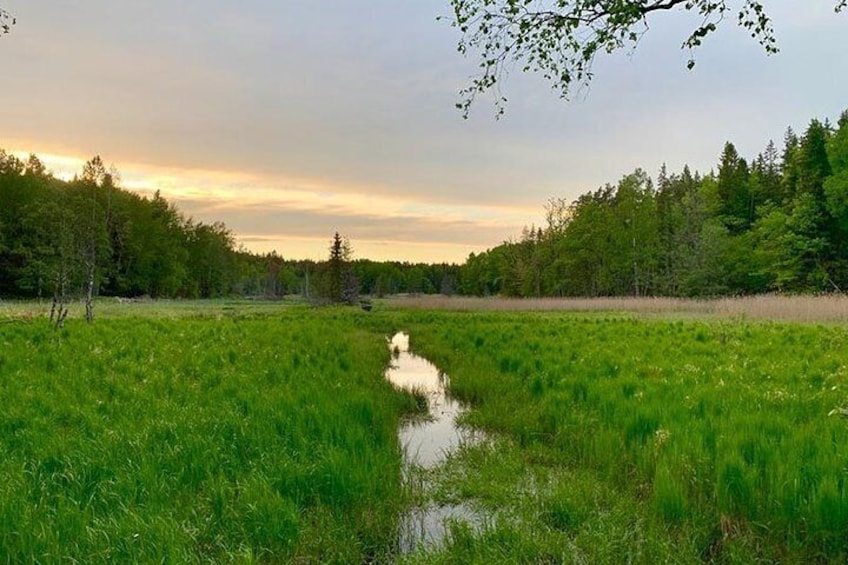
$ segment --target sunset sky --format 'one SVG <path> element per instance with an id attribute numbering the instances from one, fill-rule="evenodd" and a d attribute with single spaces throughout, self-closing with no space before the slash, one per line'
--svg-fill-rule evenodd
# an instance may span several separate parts
<path id="1" fill-rule="evenodd" d="M 503 87 L 509 101 L 505 117 L 497 121 L 491 99 L 481 97 L 465 121 L 454 106 L 476 63 L 456 53 L 457 32 L 436 16 L 449 14 L 448 0 L 200 1 L 166 2 L 159 0 L 0 0 L 0 6 L 17 16 L 18 24 L 0 40 L 0 147 L 20 154 L 36 153 L 57 176 L 71 177 L 95 153 L 119 169 L 122 187 L 147 193 L 158 189 L 188 215 L 203 221 L 224 221 L 248 250 L 276 250 L 286 258 L 324 258 L 333 231 L 350 237 L 356 258 L 462 262 L 469 252 L 484 250 L 520 233 L 522 226 L 542 223 L 544 202 L 551 197 L 573 198 L 640 167 L 654 175 L 664 161 L 673 172 L 685 164 L 706 173 L 715 165 L 724 141 L 733 140 L 742 155 L 753 158 L 773 138 L 779 145 L 787 125 L 802 132 L 811 117 L 836 119 L 848 103 L 848 14 L 833 15 L 834 0 L 768 1 L 782 53 L 770 57 L 731 20 L 696 53 L 697 65 L 690 73 L 680 44 L 699 21 L 685 14 L 659 14 L 636 51 L 597 59 L 595 80 L 566 103 L 539 77 L 513 72 Z"/>

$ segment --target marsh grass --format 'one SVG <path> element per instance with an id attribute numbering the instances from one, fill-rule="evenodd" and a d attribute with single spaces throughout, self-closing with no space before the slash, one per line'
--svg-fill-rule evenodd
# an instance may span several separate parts
<path id="1" fill-rule="evenodd" d="M 112 297 L 99 297 L 94 299 L 94 314 L 96 322 L 102 319 L 129 318 L 164 319 L 246 317 L 252 317 L 274 315 L 293 308 L 302 308 L 308 306 L 307 302 L 297 297 L 288 297 L 278 300 L 252 299 L 237 298 L 229 299 L 189 300 L 173 299 L 124 299 Z M 7 323 L 16 320 L 31 320 L 46 319 L 49 315 L 51 304 L 49 300 L 33 301 L 0 300 L 0 324 Z M 84 301 L 78 300 L 69 302 L 69 319 L 84 319 Z"/>
<path id="2" fill-rule="evenodd" d="M 442 554 L 446 561 L 501 559 L 520 561 L 532 552 L 565 562 L 656 561 L 693 562 L 703 561 L 844 561 L 848 555 L 848 496 L 844 465 L 848 458 L 848 420 L 828 413 L 848 403 L 848 331 L 839 326 L 786 324 L 721 320 L 700 321 L 627 318 L 616 316 L 545 313 L 440 313 L 408 313 L 406 321 L 418 350 L 451 375 L 453 393 L 473 406 L 465 420 L 505 439 L 492 451 L 468 449 L 456 459 L 457 469 L 445 479 L 445 498 L 478 500 L 496 509 L 513 508 L 510 518 L 495 520 L 486 536 L 462 536 Z M 585 499 L 565 494 L 572 488 L 589 492 Z"/>
<path id="3" fill-rule="evenodd" d="M 805 298 L 763 298 L 743 312 L 711 302 L 710 312 L 656 304 L 634 316 L 622 305 L 591 303 L 586 312 L 507 312 L 398 310 L 395 302 L 377 303 L 374 312 L 306 308 L 294 303 L 241 301 L 183 302 L 102 306 L 92 327 L 72 315 L 63 330 L 53 330 L 33 305 L 0 303 L 0 392 L 6 403 L 0 418 L 0 555 L 8 562 L 394 562 L 432 563 L 499 562 L 603 563 L 616 562 L 839 562 L 848 559 L 848 419 L 839 416 L 848 406 L 848 330 L 839 325 L 844 305 L 836 297 L 812 298 L 808 313 Z M 384 339 L 400 326 L 410 331 L 417 351 L 451 376 L 451 394 L 470 405 L 462 423 L 485 430 L 490 441 L 463 446 L 439 469 L 420 471 L 430 493 L 424 501 L 412 482 L 404 482 L 397 432 L 402 417 L 423 410 L 422 395 L 399 393 L 382 377 L 392 355 Z M 445 546 L 398 555 L 398 524 L 408 505 L 430 503 L 472 507 L 487 518 L 478 528 L 454 522 Z M 783 315 L 805 324 L 754 321 Z"/>
<path id="4" fill-rule="evenodd" d="M 430 400 L 430 396 L 426 389 L 422 387 L 413 387 L 412 389 L 406 392 L 412 397 L 415 407 L 415 413 L 411 416 L 417 419 L 423 419 L 432 418 L 429 416 Z"/>
<path id="5" fill-rule="evenodd" d="M 764 320 L 778 320 L 810 323 L 823 322 L 848 323 L 848 296 L 837 294 L 815 296 L 811 295 L 788 296 L 780 295 L 763 295 L 715 299 L 645 298 L 619 297 L 597 298 L 528 298 L 518 299 L 494 297 L 481 298 L 473 297 L 451 297 L 429 295 L 393 297 L 385 300 L 386 305 L 396 309 L 429 311 L 437 310 L 477 312 L 570 312 L 629 313 L 633 314 L 690 317 L 710 317 Z"/>
<path id="6" fill-rule="evenodd" d="M 201 562 L 246 561 L 358 562 L 389 559 L 394 547 L 397 516 L 405 502 L 400 477 L 401 452 L 395 435 L 401 414 L 417 410 L 414 398 L 397 392 L 381 377 L 389 356 L 382 334 L 357 328 L 356 314 L 332 310 L 305 314 L 298 308 L 272 316 L 126 317 L 103 319 L 90 326 L 73 318 L 58 332 L 39 318 L 0 325 L 0 388 L 5 408 L 0 414 L 0 554 L 6 562 Z"/>

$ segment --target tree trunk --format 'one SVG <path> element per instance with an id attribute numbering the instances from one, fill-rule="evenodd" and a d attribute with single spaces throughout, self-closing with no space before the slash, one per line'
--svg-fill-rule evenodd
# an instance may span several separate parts
<path id="1" fill-rule="evenodd" d="M 66 303 L 66 294 L 65 292 L 66 278 L 65 268 L 63 264 L 57 274 L 54 286 L 53 300 L 50 315 L 50 321 L 57 329 L 63 327 L 65 319 L 68 314 L 68 309 Z"/>
<path id="2" fill-rule="evenodd" d="M 94 280 L 95 276 L 94 269 L 94 264 L 93 262 L 89 264 L 85 307 L 86 313 L 85 317 L 87 323 L 93 323 L 93 302 Z"/>

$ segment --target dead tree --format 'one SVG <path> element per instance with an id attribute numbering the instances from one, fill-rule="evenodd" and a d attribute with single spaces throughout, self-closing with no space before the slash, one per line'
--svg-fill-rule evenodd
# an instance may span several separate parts
<path id="1" fill-rule="evenodd" d="M 54 288 L 53 299 L 50 314 L 50 322 L 57 329 L 64 327 L 64 322 L 68 314 L 67 297 L 66 293 L 67 279 L 67 270 L 63 261 L 57 273 L 54 282 Z"/>
<path id="2" fill-rule="evenodd" d="M 93 311 L 93 298 L 95 275 L 95 262 L 93 258 L 87 262 L 87 283 L 85 303 L 85 318 L 87 323 L 92 323 L 94 318 Z"/>

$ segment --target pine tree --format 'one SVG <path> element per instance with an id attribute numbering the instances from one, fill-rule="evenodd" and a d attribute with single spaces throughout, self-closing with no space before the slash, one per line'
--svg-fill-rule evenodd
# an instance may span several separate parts
<path id="1" fill-rule="evenodd" d="M 747 228 L 753 219 L 753 210 L 749 188 L 749 173 L 746 161 L 738 155 L 736 148 L 732 143 L 727 142 L 722 153 L 719 167 L 718 184 L 718 194 L 720 201 L 720 213 L 724 218 L 725 223 L 731 231 L 737 233 Z"/>
<path id="2" fill-rule="evenodd" d="M 324 296 L 330 303 L 337 304 L 345 303 L 354 304 L 358 298 L 358 282 L 350 263 L 352 256 L 352 250 L 348 239 L 335 232 L 329 250 L 329 258 L 327 263 L 324 284 Z"/>
<path id="3" fill-rule="evenodd" d="M 816 201 L 823 201 L 823 182 L 832 172 L 829 162 L 826 148 L 829 135 L 828 128 L 819 121 L 814 119 L 810 124 L 800 144 L 798 157 L 799 163 L 797 193 L 811 193 Z"/>

